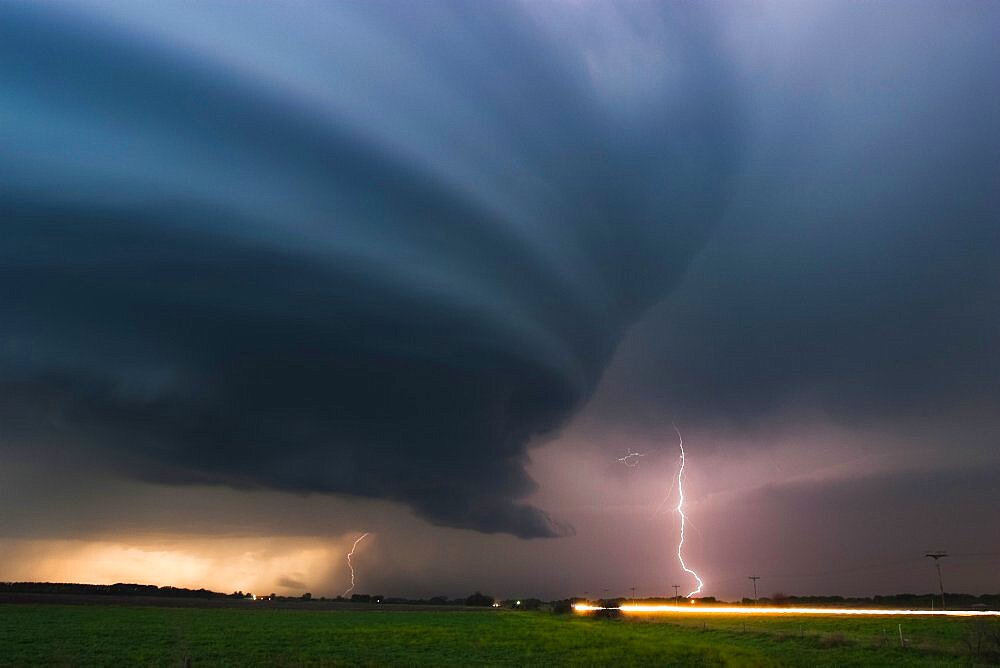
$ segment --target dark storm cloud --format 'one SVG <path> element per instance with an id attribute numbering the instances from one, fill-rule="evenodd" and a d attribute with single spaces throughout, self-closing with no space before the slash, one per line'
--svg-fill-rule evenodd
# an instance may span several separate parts
<path id="1" fill-rule="evenodd" d="M 101 14 L 20 4 L 6 5 L 0 23 L 0 133 L 0 285 L 4 325 L 0 345 L 0 413 L 7 438 L 22 444 L 68 444 L 137 477 L 171 483 L 207 483 L 383 498 L 403 502 L 432 523 L 528 537 L 556 535 L 566 529 L 540 509 L 518 502 L 534 485 L 524 470 L 526 445 L 533 437 L 554 432 L 590 394 L 625 328 L 673 286 L 722 214 L 741 146 L 740 105 L 730 68 L 698 9 L 545 9 L 555 16 L 533 16 L 515 5 L 353 6 L 150 8 L 152 18 L 107 4 Z M 620 64 L 635 80 L 619 80 Z M 617 31 L 597 30 L 612 18 Z"/>
<path id="2" fill-rule="evenodd" d="M 686 420 L 770 420 L 775 412 L 797 406 L 818 407 L 840 421 L 874 421 L 976 410 L 984 417 L 995 414 L 1000 398 L 1000 272 L 1000 123 L 1000 51 L 996 39 L 1000 16 L 995 3 L 844 5 L 827 6 L 815 28 L 800 31 L 794 59 L 764 55 L 771 76 L 761 78 L 747 104 L 758 110 L 747 175 L 727 220 L 685 280 L 632 343 L 622 362 L 626 381 L 609 393 L 610 415 L 665 411 Z M 749 21 L 743 28 L 750 33 L 770 31 Z M 977 449 L 995 448 L 995 441 L 980 439 Z M 784 53 L 777 37 L 773 53 Z"/>

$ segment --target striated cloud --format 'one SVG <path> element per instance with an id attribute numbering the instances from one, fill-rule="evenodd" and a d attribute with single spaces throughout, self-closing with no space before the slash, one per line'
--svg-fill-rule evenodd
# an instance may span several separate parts
<path id="1" fill-rule="evenodd" d="M 5 6 L 0 28 L 3 151 L 0 155 L 0 277 L 4 324 L 0 346 L 0 418 L 19 443 L 67 443 L 131 477 L 171 484 L 201 483 L 378 498 L 401 502 L 434 524 L 529 537 L 556 536 L 573 530 L 522 499 L 535 485 L 524 469 L 528 444 L 557 430 L 591 394 L 625 329 L 673 287 L 720 218 L 739 162 L 742 130 L 732 67 L 707 17 L 697 7 L 529 7 L 440 3 L 429 9 L 389 4 L 278 7 L 170 4 L 150 9 L 104 2 L 94 6 Z M 635 64 L 634 79 L 617 86 L 612 71 Z"/>

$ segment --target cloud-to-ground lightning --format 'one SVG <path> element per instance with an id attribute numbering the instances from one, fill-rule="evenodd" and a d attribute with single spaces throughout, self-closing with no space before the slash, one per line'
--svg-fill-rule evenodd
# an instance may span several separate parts
<path id="1" fill-rule="evenodd" d="M 684 501 L 683 484 L 683 478 L 686 460 L 682 434 L 676 425 L 673 426 L 679 438 L 680 456 L 680 463 L 676 480 L 678 495 L 678 502 L 675 509 L 680 517 L 680 522 L 679 541 L 677 547 L 677 558 L 683 570 L 694 577 L 697 582 L 697 587 L 686 595 L 689 598 L 701 592 L 704 586 L 704 583 L 697 573 L 686 565 L 682 555 L 682 550 L 685 540 L 685 529 L 686 519 L 683 508 Z"/>
<path id="2" fill-rule="evenodd" d="M 630 450 L 626 450 L 626 455 L 622 457 L 617 458 L 617 461 L 622 462 L 626 466 L 632 468 L 638 466 L 638 459 L 646 455 L 635 451 L 628 449 Z"/>
<path id="3" fill-rule="evenodd" d="M 350 551 L 347 555 L 347 563 L 350 570 L 351 583 L 350 587 L 345 590 L 343 594 L 346 597 L 355 587 L 355 571 L 353 566 L 351 560 L 359 543 L 366 538 L 370 534 L 366 532 L 355 540 Z"/>

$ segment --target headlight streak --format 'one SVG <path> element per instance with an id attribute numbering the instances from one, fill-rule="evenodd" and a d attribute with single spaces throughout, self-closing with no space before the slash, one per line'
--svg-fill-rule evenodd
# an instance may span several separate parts
<path id="1" fill-rule="evenodd" d="M 355 571 L 351 561 L 351 558 L 354 554 L 358 544 L 370 534 L 366 532 L 355 540 L 350 551 L 347 555 L 347 563 L 350 570 L 351 582 L 350 587 L 345 590 L 342 596 L 346 597 L 355 587 Z"/>
<path id="2" fill-rule="evenodd" d="M 678 492 L 678 502 L 675 509 L 680 517 L 680 534 L 677 549 L 677 554 L 678 560 L 683 570 L 693 576 L 698 583 L 697 587 L 686 595 L 688 599 L 701 592 L 704 586 L 704 583 L 697 573 L 686 565 L 682 555 L 682 549 L 685 539 L 685 528 L 686 518 L 683 509 L 684 498 L 683 489 L 683 477 L 686 460 L 683 442 L 683 438 L 678 427 L 674 424 L 673 426 L 679 437 L 680 457 L 680 464 L 676 480 Z"/>
<path id="3" fill-rule="evenodd" d="M 1000 616 L 1000 611 L 992 610 L 923 610 L 852 608 L 778 607 L 705 606 L 642 604 L 626 604 L 615 607 L 605 607 L 586 604 L 573 604 L 573 610 L 579 613 L 593 612 L 603 610 L 616 610 L 628 614 L 733 614 L 756 615 L 837 615 L 872 616 L 953 616 L 957 617 Z"/>

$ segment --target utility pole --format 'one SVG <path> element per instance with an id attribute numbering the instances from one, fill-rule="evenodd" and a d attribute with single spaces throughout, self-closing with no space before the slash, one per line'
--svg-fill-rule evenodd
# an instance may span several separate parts
<path id="1" fill-rule="evenodd" d="M 757 582 L 761 576 L 753 575 L 748 578 L 753 581 L 754 597 L 754 601 L 756 607 L 758 604 L 757 586 Z"/>
<path id="2" fill-rule="evenodd" d="M 931 552 L 925 554 L 924 556 L 934 559 L 935 564 L 939 581 L 939 588 L 941 599 L 941 609 L 946 610 L 945 596 L 941 571 L 940 559 L 948 556 L 947 552 L 941 551 Z"/>
<path id="3" fill-rule="evenodd" d="M 636 588 L 634 584 L 631 588 L 632 598 L 633 602 L 635 599 L 635 592 Z"/>
<path id="4" fill-rule="evenodd" d="M 675 604 L 679 603 L 679 589 L 680 585 L 675 584 L 671 586 L 675 589 Z"/>

